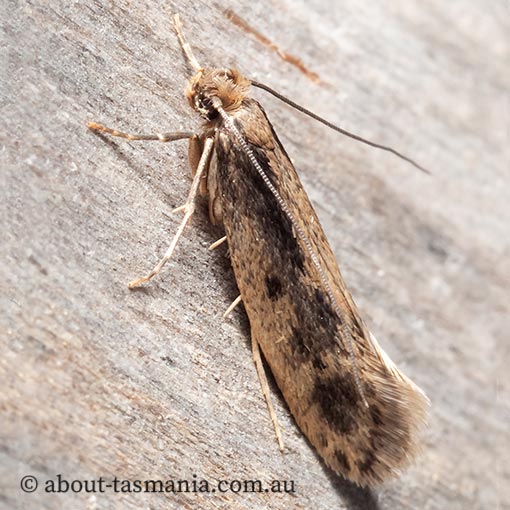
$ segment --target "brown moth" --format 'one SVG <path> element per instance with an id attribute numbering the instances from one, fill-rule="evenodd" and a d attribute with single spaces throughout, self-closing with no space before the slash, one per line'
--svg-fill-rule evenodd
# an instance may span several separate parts
<path id="1" fill-rule="evenodd" d="M 232 69 L 209 69 L 200 67 L 184 39 L 176 16 L 176 30 L 185 54 L 196 72 L 188 85 L 186 95 L 190 104 L 205 120 L 198 135 L 190 132 L 149 135 L 130 135 L 90 122 L 91 129 L 134 140 L 153 140 L 168 141 L 189 138 L 189 159 L 194 177 L 183 220 L 165 256 L 149 275 L 131 283 L 130 288 L 147 281 L 158 272 L 172 254 L 178 239 L 193 212 L 198 192 L 207 194 L 211 223 L 224 225 L 233 270 L 250 323 L 254 355 L 260 346 L 278 385 L 298 425 L 330 468 L 359 485 L 373 486 L 395 476 L 413 460 L 419 447 L 419 430 L 424 422 L 428 400 L 422 391 L 395 366 L 366 327 L 343 280 L 333 253 L 313 208 L 294 168 L 261 105 L 249 96 L 251 81 Z"/>

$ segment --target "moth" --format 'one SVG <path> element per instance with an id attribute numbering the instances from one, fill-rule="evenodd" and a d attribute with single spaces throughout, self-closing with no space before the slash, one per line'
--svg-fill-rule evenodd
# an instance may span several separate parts
<path id="1" fill-rule="evenodd" d="M 132 289 L 156 275 L 172 255 L 178 240 L 195 209 L 197 198 L 202 193 L 208 197 L 209 216 L 212 223 L 224 225 L 233 270 L 250 324 L 254 357 L 266 398 L 267 389 L 259 354 L 260 348 L 297 424 L 330 468 L 361 486 L 373 486 L 397 475 L 412 462 L 419 448 L 419 434 L 425 419 L 428 401 L 424 393 L 396 367 L 367 328 L 345 284 L 331 248 L 293 165 L 260 104 L 248 95 L 251 84 L 263 88 L 310 115 L 315 116 L 266 86 L 250 80 L 234 69 L 203 68 L 199 65 L 183 35 L 177 14 L 174 19 L 177 35 L 188 61 L 196 72 L 187 85 L 186 95 L 190 105 L 204 120 L 200 133 L 182 132 L 148 135 L 134 135 L 120 132 L 96 123 L 89 123 L 89 129 L 133 140 L 157 140 L 165 142 L 181 139 L 189 139 L 189 162 L 194 176 L 181 223 L 164 257 L 148 275 L 130 283 Z M 417 166 L 412 160 L 389 148 L 367 141 L 333 126 L 337 130 L 365 142 L 395 153 Z"/>

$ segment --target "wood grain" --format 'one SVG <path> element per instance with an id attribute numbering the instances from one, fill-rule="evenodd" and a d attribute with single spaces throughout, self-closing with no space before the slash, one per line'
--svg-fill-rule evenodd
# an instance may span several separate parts
<path id="1" fill-rule="evenodd" d="M 8 509 L 213 508 L 483 509 L 504 507 L 510 499 L 509 435 L 508 364 L 509 207 L 508 202 L 508 16 L 505 2 L 393 2 L 361 3 L 348 0 L 333 8 L 328 2 L 193 2 L 18 2 L 6 1 L 2 12 L 1 151 L 1 286 L 0 507 Z M 208 224 L 205 209 L 197 214 L 163 275 L 140 291 L 129 292 L 126 283 L 150 269 L 164 250 L 180 219 L 169 212 L 185 200 L 190 181 L 185 144 L 138 144 L 99 138 L 84 128 L 90 119 L 125 130 L 149 132 L 196 128 L 199 122 L 182 97 L 188 73 L 170 24 L 171 13 L 179 12 L 201 63 L 234 67 L 342 126 L 410 154 L 435 173 L 428 178 L 394 158 L 342 138 L 257 90 L 254 95 L 262 102 L 296 166 L 321 219 L 348 284 L 369 325 L 392 358 L 431 397 L 432 407 L 424 452 L 417 464 L 399 479 L 372 492 L 358 489 L 330 473 L 303 438 L 278 393 L 274 397 L 287 448 L 283 456 L 278 450 L 250 354 L 248 325 L 242 309 L 226 322 L 220 316 L 237 293 L 232 273 L 222 248 L 210 254 L 205 248 L 223 233 Z M 44 493 L 44 482 L 60 474 L 68 480 L 107 479 L 218 479 L 295 480 L 296 494 L 196 494 Z M 252 34 L 259 33 L 319 77 L 319 83 Z M 20 479 L 29 473 L 37 477 L 41 486 L 32 495 L 21 492 Z M 254 29 L 249 33 L 226 17 L 229 8 Z"/>

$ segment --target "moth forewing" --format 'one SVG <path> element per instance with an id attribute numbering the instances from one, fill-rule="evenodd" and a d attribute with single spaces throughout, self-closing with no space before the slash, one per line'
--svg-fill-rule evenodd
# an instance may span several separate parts
<path id="1" fill-rule="evenodd" d="M 259 103 L 248 97 L 243 78 L 233 71 L 205 69 L 194 78 L 188 93 L 191 105 L 210 105 L 210 117 L 216 103 L 226 111 L 233 125 L 220 116 L 206 124 L 206 133 L 215 125 L 214 168 L 208 167 L 215 175 L 215 199 L 219 199 L 233 268 L 255 341 L 259 344 L 275 378 L 298 424 L 329 466 L 361 485 L 373 485 L 395 475 L 411 461 L 418 448 L 418 431 L 424 419 L 427 400 L 423 393 L 399 372 L 368 331 L 344 282 L 329 244 L 294 168 Z M 349 341 L 353 341 L 359 381 L 349 352 Z M 272 192 L 256 167 L 260 167 L 278 193 Z M 232 125 L 248 145 L 248 152 L 232 130 Z M 332 293 L 328 294 L 325 289 L 324 274 Z M 318 262 L 312 260 L 310 246 Z M 287 205 L 283 210 L 280 199 Z M 295 235 L 296 228 L 302 235 Z"/>

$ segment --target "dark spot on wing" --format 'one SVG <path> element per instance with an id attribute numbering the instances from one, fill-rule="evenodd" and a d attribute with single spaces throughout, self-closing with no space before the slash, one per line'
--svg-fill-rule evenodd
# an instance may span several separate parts
<path id="1" fill-rule="evenodd" d="M 267 275 L 265 279 L 266 286 L 268 293 L 268 297 L 273 301 L 277 299 L 281 296 L 282 290 L 282 282 L 278 276 L 271 276 Z"/>
<path id="2" fill-rule="evenodd" d="M 304 330 L 300 327 L 292 327 L 292 333 L 289 339 L 289 345 L 291 349 L 292 357 L 292 361 L 297 364 L 307 363 L 311 362 L 312 366 L 317 369 L 322 370 L 326 369 L 327 365 L 324 361 L 322 354 L 326 347 L 325 342 L 321 342 L 322 336 L 317 334 L 317 331 Z"/>
<path id="3" fill-rule="evenodd" d="M 348 435 L 352 433 L 356 427 L 358 410 L 358 404 L 359 398 L 355 382 L 352 376 L 348 374 L 345 375 L 337 374 L 326 378 L 322 377 L 318 377 L 314 386 L 311 397 L 311 401 L 317 403 L 320 412 L 330 427 L 335 431 L 344 435 Z"/>
<path id="4" fill-rule="evenodd" d="M 340 469 L 341 473 L 345 475 L 349 473 L 351 469 L 350 464 L 347 457 L 346 456 L 341 450 L 337 449 L 334 453 L 334 456 L 340 467 Z"/>
<path id="5" fill-rule="evenodd" d="M 321 289 L 307 288 L 301 288 L 300 294 L 293 299 L 293 291 L 298 288 L 297 284 L 289 288 L 289 292 L 298 324 L 293 327 L 289 342 L 295 363 L 311 363 L 313 367 L 319 370 L 325 370 L 328 366 L 326 361 L 328 353 L 332 353 L 337 360 L 343 357 L 348 357 L 348 351 L 341 341 L 341 337 L 338 330 L 339 318 L 332 308 L 328 297 Z"/>
<path id="6" fill-rule="evenodd" d="M 320 370 L 325 370 L 327 367 L 327 365 L 323 359 L 321 353 L 316 353 L 312 358 L 312 366 L 317 369 Z"/>
<path id="7" fill-rule="evenodd" d="M 381 426 L 383 423 L 383 419 L 381 411 L 379 407 L 375 404 L 371 404 L 369 408 L 369 411 L 371 415 L 373 423 L 377 426 Z"/>
<path id="8" fill-rule="evenodd" d="M 365 475 L 369 472 L 373 470 L 373 466 L 377 459 L 374 450 L 370 450 L 365 452 L 363 460 L 359 459 L 355 463 L 359 470 L 361 474 L 365 474 Z"/>
<path id="9" fill-rule="evenodd" d="M 292 327 L 292 334 L 290 337 L 289 342 L 294 358 L 301 363 L 308 361 L 311 355 L 311 349 L 308 340 L 307 335 L 303 331 L 302 327 Z"/>
<path id="10" fill-rule="evenodd" d="M 344 339 L 341 339 L 338 329 L 339 323 L 341 319 L 333 309 L 329 298 L 325 292 L 320 287 L 314 290 L 313 296 L 310 303 L 313 303 L 312 312 L 316 318 L 319 327 L 314 326 L 314 329 L 318 331 L 321 336 L 321 351 L 339 351 L 339 355 L 348 356 L 348 351 Z"/>
<path id="11" fill-rule="evenodd" d="M 322 288 L 319 288 L 315 290 L 315 297 L 317 304 L 317 314 L 324 327 L 332 330 L 337 328 L 340 320 L 344 321 L 349 324 L 349 330 L 354 338 L 357 336 L 362 337 L 362 331 L 354 316 L 350 315 L 350 321 L 344 316 L 340 318 L 333 308 L 330 298 Z M 348 339 L 342 338 L 337 332 L 334 346 L 340 350 L 342 355 L 348 356 L 348 350 L 347 345 Z M 341 337 L 341 341 L 337 340 Z"/>
<path id="12" fill-rule="evenodd" d="M 322 289 L 318 288 L 319 289 L 315 289 L 314 297 L 317 304 L 317 309 L 318 315 L 320 319 L 323 323 L 327 324 L 331 322 L 337 322 L 337 314 L 333 309 L 331 305 L 330 300 L 326 293 Z"/>

